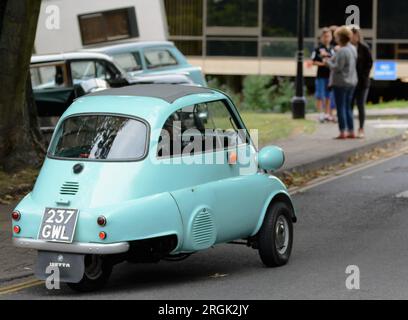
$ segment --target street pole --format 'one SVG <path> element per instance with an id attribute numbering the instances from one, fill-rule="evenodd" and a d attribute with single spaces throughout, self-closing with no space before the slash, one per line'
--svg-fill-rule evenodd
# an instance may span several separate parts
<path id="1" fill-rule="evenodd" d="M 304 96 L 304 87 L 303 68 L 304 46 L 303 39 L 304 41 L 304 0 L 298 0 L 297 30 L 298 38 L 297 64 L 296 85 L 296 91 L 295 95 L 292 99 L 292 113 L 293 119 L 304 119 L 305 117 L 306 98 Z"/>

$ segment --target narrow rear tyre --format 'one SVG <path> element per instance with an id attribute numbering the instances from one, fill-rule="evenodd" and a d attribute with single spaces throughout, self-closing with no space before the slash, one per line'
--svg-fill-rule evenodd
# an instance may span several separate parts
<path id="1" fill-rule="evenodd" d="M 259 232 L 258 236 L 259 254 L 262 261 L 267 267 L 278 267 L 286 264 L 290 257 L 293 241 L 293 225 L 292 220 L 293 212 L 292 208 L 283 202 L 276 202 L 270 206 L 266 215 L 262 226 Z"/>
<path id="2" fill-rule="evenodd" d="M 85 258 L 85 271 L 83 277 L 79 283 L 66 283 L 72 289 L 79 292 L 90 292 L 99 290 L 103 288 L 107 282 L 111 274 L 114 265 L 99 255 L 87 255 Z"/>

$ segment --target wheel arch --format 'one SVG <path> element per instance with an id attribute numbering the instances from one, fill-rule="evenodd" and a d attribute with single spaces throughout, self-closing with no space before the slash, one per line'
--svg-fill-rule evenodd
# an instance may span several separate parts
<path id="1" fill-rule="evenodd" d="M 259 231 L 265 218 L 266 214 L 271 206 L 275 203 L 278 202 L 283 202 L 287 204 L 292 210 L 292 222 L 295 223 L 297 222 L 297 219 L 294 206 L 291 198 L 289 194 L 282 190 L 277 192 L 276 192 L 269 196 L 264 206 L 256 228 L 252 235 L 250 236 L 252 236 L 256 235 Z"/>

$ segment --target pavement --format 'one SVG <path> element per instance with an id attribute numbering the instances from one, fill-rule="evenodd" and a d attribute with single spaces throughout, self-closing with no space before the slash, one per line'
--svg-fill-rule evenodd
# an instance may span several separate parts
<path id="1" fill-rule="evenodd" d="M 389 144 L 397 142 L 403 139 L 408 128 L 408 119 L 376 119 L 374 120 L 367 120 L 365 126 L 365 133 L 366 137 L 362 139 L 335 140 L 334 138 L 338 135 L 338 128 L 337 124 L 331 123 L 318 124 L 316 131 L 311 134 L 300 134 L 281 141 L 277 141 L 274 143 L 284 149 L 286 158 L 285 164 L 278 174 L 284 172 L 305 172 L 320 169 L 347 161 L 348 158 L 357 154 L 369 151 L 375 148 L 384 147 Z M 317 115 L 311 114 L 306 117 L 312 120 L 317 120 Z"/>
<path id="2" fill-rule="evenodd" d="M 102 291 L 90 294 L 76 294 L 63 285 L 60 290 L 47 290 L 42 284 L 0 296 L 1 299 L 139 299 L 143 300 L 223 299 L 237 300 L 242 299 L 408 299 L 408 257 L 406 244 L 408 240 L 408 217 L 406 213 L 408 202 L 408 154 L 398 157 L 324 183 L 294 195 L 294 203 L 298 212 L 298 222 L 295 226 L 294 247 L 289 265 L 278 268 L 265 268 L 260 261 L 257 251 L 240 245 L 222 245 L 193 255 L 188 259 L 181 262 L 161 262 L 157 264 L 124 264 L 117 265 L 107 286 Z M 359 289 L 350 290 L 346 286 L 347 274 L 346 269 L 350 266 L 359 271 Z"/>

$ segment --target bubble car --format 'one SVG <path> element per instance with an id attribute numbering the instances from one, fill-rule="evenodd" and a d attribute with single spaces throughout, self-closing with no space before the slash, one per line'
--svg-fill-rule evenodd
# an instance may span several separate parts
<path id="1" fill-rule="evenodd" d="M 286 187 L 272 172 L 280 168 L 284 162 L 284 153 L 279 147 L 268 146 L 257 152 L 255 139 L 245 125 L 232 101 L 220 91 L 196 86 L 147 84 L 100 91 L 77 99 L 61 117 L 56 127 L 42 168 L 32 191 L 18 205 L 12 213 L 14 246 L 38 250 L 35 274 L 41 280 L 58 274 L 58 280 L 79 291 L 99 290 L 107 281 L 115 264 L 127 261 L 132 263 L 168 261 L 179 261 L 194 253 L 222 243 L 243 244 L 258 250 L 262 261 L 268 267 L 282 266 L 288 262 L 293 244 L 293 224 L 296 220 L 294 208 Z"/>

